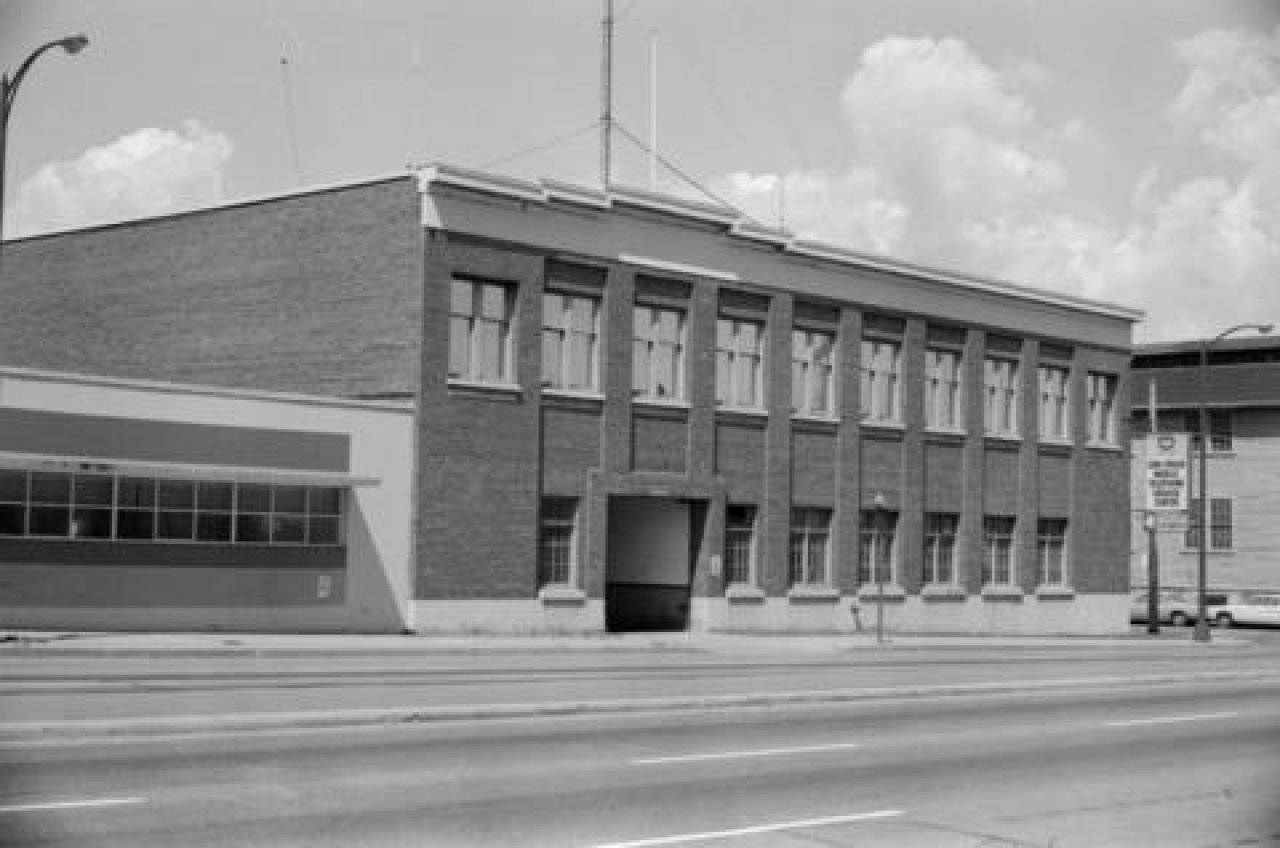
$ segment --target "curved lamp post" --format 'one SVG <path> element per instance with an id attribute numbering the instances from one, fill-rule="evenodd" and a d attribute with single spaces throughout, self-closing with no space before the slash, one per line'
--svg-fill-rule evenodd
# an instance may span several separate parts
<path id="1" fill-rule="evenodd" d="M 1199 496 L 1198 517 L 1197 615 L 1193 636 L 1194 641 L 1208 642 L 1210 638 L 1206 613 L 1207 551 L 1210 513 L 1207 492 L 1207 457 L 1210 436 L 1206 397 L 1207 387 L 1207 369 L 1210 350 L 1216 343 L 1237 332 L 1252 329 L 1263 335 L 1269 334 L 1273 328 L 1273 324 L 1257 324 L 1250 323 L 1234 326 L 1220 333 L 1211 340 L 1202 340 L 1200 344 L 1198 402 L 1200 440 L 1198 470 L 1198 492 Z"/>
<path id="2" fill-rule="evenodd" d="M 6 71 L 0 79 L 0 243 L 3 239 L 6 157 L 8 122 L 14 99 L 24 77 L 34 62 L 44 53 L 56 47 L 60 47 L 68 53 L 73 55 L 81 51 L 90 42 L 84 34 L 75 34 L 43 44 L 30 53 L 18 67 L 11 79 Z"/>

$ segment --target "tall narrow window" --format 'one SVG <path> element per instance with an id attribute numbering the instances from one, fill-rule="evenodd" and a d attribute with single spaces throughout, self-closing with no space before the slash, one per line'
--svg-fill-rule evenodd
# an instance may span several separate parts
<path id="1" fill-rule="evenodd" d="M 1042 365 L 1038 368 L 1039 400 L 1039 433 L 1042 439 L 1057 441 L 1065 441 L 1070 438 L 1069 423 L 1068 389 L 1069 385 L 1069 368 L 1051 365 Z"/>
<path id="2" fill-rule="evenodd" d="M 861 343 L 861 407 L 866 420 L 870 423 L 901 424 L 901 346 L 899 342 L 865 339 Z"/>
<path id="3" fill-rule="evenodd" d="M 633 394 L 642 399 L 663 400 L 683 400 L 685 395 L 684 383 L 685 367 L 685 316 L 683 311 L 667 307 L 636 305 L 634 312 L 633 357 Z"/>
<path id="4" fill-rule="evenodd" d="M 935 349 L 927 349 L 925 355 L 925 402 L 926 426 L 937 429 L 956 430 L 963 428 L 963 408 L 961 355 L 958 351 Z"/>
<path id="5" fill-rule="evenodd" d="M 1088 421 L 1088 439 L 1091 444 L 1116 445 L 1116 400 L 1118 379 L 1115 375 L 1090 372 L 1087 379 Z"/>
<path id="6" fill-rule="evenodd" d="M 998 587 L 1011 587 L 1016 577 L 1013 550 L 1015 518 L 1007 516 L 986 516 L 983 523 L 984 543 L 983 572 L 983 585 Z"/>
<path id="7" fill-rule="evenodd" d="M 792 586 L 806 586 L 825 585 L 827 581 L 831 510 L 820 508 L 793 508 L 790 538 L 789 575 Z"/>
<path id="8" fill-rule="evenodd" d="M 860 552 L 858 567 L 858 582 L 864 584 L 895 583 L 895 560 L 897 512 L 881 510 L 863 510 L 861 517 Z"/>
<path id="9" fill-rule="evenodd" d="M 539 541 L 538 580 L 539 587 L 550 585 L 570 585 L 573 571 L 575 530 L 577 509 L 577 502 L 574 498 L 554 497 L 542 498 Z"/>
<path id="10" fill-rule="evenodd" d="M 724 548 L 724 579 L 727 584 L 749 584 L 753 582 L 754 541 L 756 516 L 756 506 L 731 504 L 726 506 Z"/>
<path id="11" fill-rule="evenodd" d="M 513 287 L 499 283 L 465 279 L 453 279 L 451 285 L 449 377 L 476 382 L 509 384 L 513 382 L 513 370 L 511 360 L 511 323 L 514 298 Z"/>
<path id="12" fill-rule="evenodd" d="M 988 434 L 1004 436 L 1018 436 L 1019 378 L 1019 366 L 1017 360 L 987 356 L 984 362 L 984 391 L 985 427 Z"/>
<path id="13" fill-rule="evenodd" d="M 599 299 L 582 295 L 564 294 L 548 291 L 543 297 L 542 356 L 543 384 L 549 388 L 588 392 L 598 391 L 598 375 Z"/>
<path id="14" fill-rule="evenodd" d="M 1068 579 L 1066 564 L 1066 543 L 1067 521 L 1063 519 L 1048 519 L 1042 518 L 1038 520 L 1037 537 L 1037 581 L 1039 586 L 1058 587 L 1067 585 Z"/>
<path id="15" fill-rule="evenodd" d="M 835 335 L 828 332 L 798 328 L 792 331 L 792 410 L 795 414 L 822 417 L 834 416 L 834 381 Z"/>
<path id="16" fill-rule="evenodd" d="M 1232 500 L 1228 498 L 1211 498 L 1209 500 L 1209 521 L 1210 531 L 1208 539 L 1208 549 L 1226 551 L 1233 548 Z M 1190 502 L 1190 507 L 1187 514 L 1188 524 L 1185 536 L 1185 546 L 1189 549 L 1198 549 L 1200 545 L 1200 500 L 1194 497 Z"/>
<path id="17" fill-rule="evenodd" d="M 927 584 L 949 586 L 957 583 L 957 575 L 955 567 L 955 550 L 958 527 L 958 514 L 928 513 L 925 517 L 924 579 Z"/>
<path id="18" fill-rule="evenodd" d="M 716 400 L 720 406 L 761 410 L 763 403 L 764 325 L 759 322 L 721 317 L 717 322 L 716 349 Z"/>

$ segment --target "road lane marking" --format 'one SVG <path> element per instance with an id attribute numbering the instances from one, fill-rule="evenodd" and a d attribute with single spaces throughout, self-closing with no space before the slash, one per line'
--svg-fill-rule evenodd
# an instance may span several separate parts
<path id="1" fill-rule="evenodd" d="M 651 848 L 655 846 L 675 845 L 694 842 L 715 840 L 792 830 L 821 827 L 897 817 L 905 813 L 900 810 L 883 810 L 858 814 L 781 822 L 727 830 L 673 835 L 621 842 L 598 844 L 591 848 Z"/>
<path id="2" fill-rule="evenodd" d="M 630 762 L 634 765 L 644 765 L 691 762 L 709 760 L 719 760 L 805 753 L 825 752 L 854 749 L 861 747 L 861 743 L 834 743 L 821 745 L 723 752 L 634 759 Z"/>
<path id="3" fill-rule="evenodd" d="M 0 806 L 0 814 L 85 808 L 116 806 L 143 803 L 147 799 L 139 797 L 123 798 L 89 799 L 85 800 L 33 803 L 29 804 Z"/>
<path id="4" fill-rule="evenodd" d="M 1148 718 L 1142 719 L 1122 720 L 1107 722 L 1106 727 L 1124 727 L 1166 724 L 1238 717 L 1240 713 L 1233 711 Z"/>

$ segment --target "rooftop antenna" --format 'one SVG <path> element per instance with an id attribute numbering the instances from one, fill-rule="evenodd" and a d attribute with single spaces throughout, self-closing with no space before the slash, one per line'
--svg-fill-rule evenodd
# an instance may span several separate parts
<path id="1" fill-rule="evenodd" d="M 649 143 L 649 170 L 648 174 L 650 191 L 657 191 L 658 136 L 658 72 L 657 68 L 658 56 L 658 36 L 656 31 L 651 33 L 650 48 L 650 98 Z"/>
<path id="2" fill-rule="evenodd" d="M 603 190 L 608 191 L 611 179 L 611 137 L 613 120 L 612 111 L 612 49 L 614 18 L 613 9 L 613 0 L 604 0 L 604 13 L 602 25 L 603 48 L 602 53 L 602 113 L 600 130 L 601 134 L 601 184 Z"/>

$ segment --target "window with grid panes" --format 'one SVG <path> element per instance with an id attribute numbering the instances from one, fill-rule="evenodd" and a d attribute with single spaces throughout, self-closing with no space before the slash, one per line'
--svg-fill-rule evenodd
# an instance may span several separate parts
<path id="1" fill-rule="evenodd" d="M 722 317 L 717 320 L 716 349 L 716 400 L 719 405 L 732 408 L 763 409 L 764 323 L 756 321 Z"/>
<path id="2" fill-rule="evenodd" d="M 1116 399 L 1118 380 L 1117 375 L 1090 372 L 1086 379 L 1087 411 L 1087 430 L 1089 443 L 1114 446 L 1117 438 L 1116 427 Z"/>
<path id="3" fill-rule="evenodd" d="M 861 517 L 860 550 L 858 564 L 858 582 L 864 584 L 895 583 L 895 560 L 897 512 L 884 510 L 863 510 Z"/>
<path id="4" fill-rule="evenodd" d="M 1230 498 L 1211 498 L 1209 500 L 1209 526 L 1208 549 L 1225 551 L 1233 549 L 1234 543 L 1233 535 L 1232 502 Z M 1185 546 L 1190 549 L 1198 549 L 1200 545 L 1200 516 L 1201 500 L 1192 497 L 1187 515 L 1188 524 L 1185 536 Z"/>
<path id="5" fill-rule="evenodd" d="M 1066 519 L 1050 519 L 1042 518 L 1038 520 L 1037 535 L 1037 581 L 1039 586 L 1058 587 L 1067 585 L 1068 581 L 1066 558 L 1066 543 L 1067 523 Z"/>
<path id="6" fill-rule="evenodd" d="M 861 344 L 861 410 L 867 423 L 901 424 L 901 346 L 900 342 L 877 339 L 864 339 Z"/>
<path id="7" fill-rule="evenodd" d="M 962 357 L 960 351 L 930 348 L 925 351 L 925 404 L 926 426 L 936 429 L 958 430 L 963 428 Z"/>
<path id="8" fill-rule="evenodd" d="M 811 329 L 797 328 L 792 331 L 792 410 L 795 414 L 819 417 L 829 417 L 834 415 L 835 333 Z"/>
<path id="9" fill-rule="evenodd" d="M 955 585 L 957 578 L 955 566 L 955 550 L 959 516 L 954 514 L 936 513 L 927 513 L 925 517 L 924 562 L 924 579 L 927 584 L 940 585 Z"/>
<path id="10" fill-rule="evenodd" d="M 724 579 L 727 584 L 752 584 L 755 527 L 757 510 L 754 505 L 726 504 L 724 546 Z"/>
<path id="11" fill-rule="evenodd" d="M 792 586 L 822 586 L 827 584 L 830 525 L 832 510 L 823 508 L 793 508 L 790 536 L 789 577 Z"/>
<path id="12" fill-rule="evenodd" d="M 541 508 L 539 543 L 538 578 L 539 587 L 551 585 L 570 585 L 573 577 L 574 544 L 577 508 L 577 500 L 573 498 L 557 497 L 543 497 Z"/>
<path id="13" fill-rule="evenodd" d="M 638 304 L 634 307 L 633 336 L 633 394 L 641 399 L 660 400 L 683 400 L 685 396 L 685 314 L 682 310 L 670 307 Z"/>
<path id="14" fill-rule="evenodd" d="M 599 353 L 599 320 L 600 298 L 582 295 L 547 291 L 543 297 L 542 355 L 543 384 L 549 388 L 588 392 L 598 391 Z"/>
<path id="15" fill-rule="evenodd" d="M 514 382 L 511 347 L 511 327 L 514 302 L 514 287 L 498 282 L 456 278 L 451 281 L 449 378 L 481 383 L 510 384 Z"/>
<path id="16" fill-rule="evenodd" d="M 1053 365 L 1040 365 L 1038 369 L 1039 403 L 1039 433 L 1041 438 L 1054 441 L 1065 441 L 1070 439 L 1068 394 L 1069 388 L 1069 368 Z"/>
<path id="17" fill-rule="evenodd" d="M 983 564 L 983 585 L 1001 587 L 1013 586 L 1016 577 L 1013 551 L 1015 519 L 1009 516 L 986 516 L 983 522 L 983 539 L 984 545 Z"/>
<path id="18" fill-rule="evenodd" d="M 986 432 L 993 435 L 1018 436 L 1018 412 L 1020 392 L 1019 375 L 1019 364 L 1017 359 L 987 356 L 984 361 L 984 415 Z"/>

